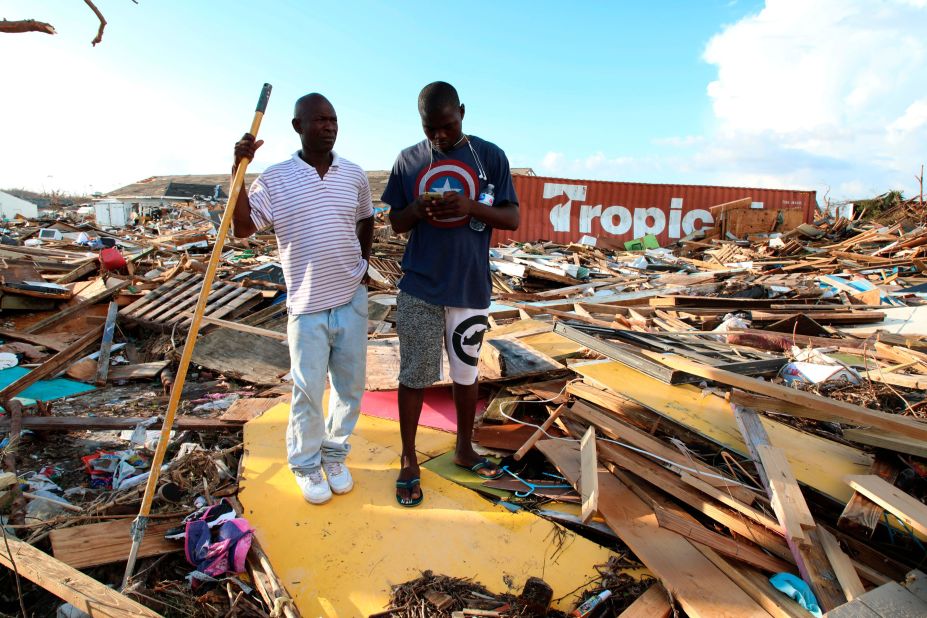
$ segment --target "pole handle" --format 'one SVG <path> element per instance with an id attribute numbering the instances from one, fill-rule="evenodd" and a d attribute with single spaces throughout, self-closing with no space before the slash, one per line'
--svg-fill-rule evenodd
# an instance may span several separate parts
<path id="1" fill-rule="evenodd" d="M 260 96 L 255 111 L 260 113 L 263 115 L 265 113 L 268 102 L 272 89 L 272 85 L 268 83 L 265 83 L 262 88 Z"/>

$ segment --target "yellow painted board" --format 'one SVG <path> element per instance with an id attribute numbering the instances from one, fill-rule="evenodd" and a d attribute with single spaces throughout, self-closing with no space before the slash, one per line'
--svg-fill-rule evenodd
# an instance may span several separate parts
<path id="1" fill-rule="evenodd" d="M 399 463 L 398 431 L 390 431 L 389 422 L 362 416 L 352 439 L 352 450 L 347 462 L 355 478 L 355 490 L 320 507 L 305 503 L 285 462 L 285 428 L 289 406 L 281 403 L 244 426 L 245 455 L 239 499 L 266 553 L 305 618 L 354 618 L 384 610 L 391 586 L 416 578 L 424 569 L 451 576 L 469 577 L 495 591 L 520 590 L 529 576 L 540 576 L 554 588 L 554 598 L 567 595 L 558 605 L 562 610 L 570 607 L 587 582 L 597 577 L 594 565 L 606 563 L 611 552 L 528 512 L 512 513 L 423 468 L 421 477 L 426 501 L 418 508 L 402 508 L 396 503 L 394 485 Z M 433 440 L 432 431 L 419 428 L 419 442 Z"/>
<path id="2" fill-rule="evenodd" d="M 371 442 L 388 447 L 398 453 L 401 453 L 401 441 L 399 431 L 399 423 L 393 420 L 370 416 L 362 415 L 365 439 Z M 429 459 L 440 455 L 454 448 L 456 441 L 456 434 L 419 426 L 416 437 L 416 449 L 422 460 Z"/>
<path id="3" fill-rule="evenodd" d="M 575 365 L 571 367 L 589 381 L 620 394 L 667 417 L 723 446 L 746 456 L 748 452 L 729 404 L 722 397 L 693 385 L 669 385 L 617 362 L 608 361 Z M 771 444 L 783 449 L 798 481 L 846 504 L 853 492 L 842 480 L 849 474 L 868 474 L 872 456 L 860 450 L 798 430 L 777 421 L 761 416 L 761 421 L 769 436 Z"/>
<path id="4" fill-rule="evenodd" d="M 550 332 L 522 337 L 520 340 L 527 345 L 532 348 L 557 360 L 561 361 L 569 357 L 576 355 L 585 349 L 583 346 L 557 333 Z"/>

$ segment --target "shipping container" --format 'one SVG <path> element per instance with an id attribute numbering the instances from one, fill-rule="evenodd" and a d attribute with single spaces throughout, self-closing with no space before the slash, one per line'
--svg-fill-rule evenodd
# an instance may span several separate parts
<path id="1" fill-rule="evenodd" d="M 528 242 L 547 240 L 565 244 L 579 241 L 583 236 L 604 237 L 617 241 L 627 241 L 653 234 L 664 247 L 692 232 L 715 224 L 709 207 L 749 197 L 755 209 L 799 209 L 803 214 L 803 221 L 812 222 L 816 208 L 816 195 L 814 191 L 797 191 L 736 187 L 654 184 L 577 180 L 516 175 L 513 178 L 520 205 L 521 223 L 517 232 L 495 231 L 494 243 L 515 241 Z"/>

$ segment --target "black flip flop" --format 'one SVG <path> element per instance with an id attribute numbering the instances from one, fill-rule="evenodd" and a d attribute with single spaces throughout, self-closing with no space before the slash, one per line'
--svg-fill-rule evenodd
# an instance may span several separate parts
<path id="1" fill-rule="evenodd" d="M 422 503 L 424 495 L 420 488 L 420 496 L 416 499 L 409 499 L 408 501 L 404 501 L 397 492 L 396 497 L 397 503 L 401 506 L 409 508 L 415 507 Z M 410 490 L 421 483 L 419 478 L 413 478 L 408 480 L 396 480 L 396 489 L 408 489 Z"/>
<path id="2" fill-rule="evenodd" d="M 496 466 L 496 465 L 486 458 L 482 458 L 472 466 L 467 466 L 460 464 L 454 464 L 459 467 L 471 471 L 483 480 L 495 480 L 500 478 L 504 475 L 504 471 Z M 480 471 L 489 468 L 497 468 L 497 472 L 492 475 L 488 475 L 480 474 Z"/>

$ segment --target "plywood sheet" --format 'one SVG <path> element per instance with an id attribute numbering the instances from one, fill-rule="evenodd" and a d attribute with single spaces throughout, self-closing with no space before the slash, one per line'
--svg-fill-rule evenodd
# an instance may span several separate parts
<path id="1" fill-rule="evenodd" d="M 347 462 L 355 478 L 355 490 L 320 507 L 304 502 L 285 463 L 284 437 L 288 406 L 280 404 L 245 426 L 245 457 L 240 499 L 272 564 L 303 615 L 348 618 L 382 611 L 387 603 L 391 585 L 414 579 L 425 569 L 452 576 L 470 577 L 493 590 L 507 590 L 510 584 L 520 589 L 529 576 L 541 574 L 554 589 L 560 609 L 570 608 L 587 582 L 596 578 L 594 565 L 605 563 L 611 552 L 569 532 L 562 546 L 556 539 L 556 525 L 525 512 L 512 513 L 423 468 L 421 477 L 426 501 L 419 507 L 408 509 L 396 504 L 394 486 L 399 464 L 399 437 L 396 423 L 362 416 L 352 441 L 353 448 Z M 440 438 L 446 450 L 452 448 L 453 436 L 420 428 L 418 443 Z"/>
<path id="2" fill-rule="evenodd" d="M 79 569 L 128 560 L 131 543 L 131 519 L 124 519 L 51 530 L 50 539 L 54 556 L 66 564 Z M 139 548 L 138 558 L 144 558 L 183 550 L 183 541 L 170 541 L 164 538 L 165 532 L 180 522 L 172 520 L 164 521 L 155 520 L 148 527 Z"/>
<path id="3" fill-rule="evenodd" d="M 280 378 L 289 371 L 290 364 L 288 347 L 283 343 L 263 336 L 228 330 L 214 331 L 200 338 L 197 342 L 192 355 L 192 362 L 221 373 L 226 376 L 257 384 L 276 384 L 280 382 Z"/>
<path id="4" fill-rule="evenodd" d="M 603 362 L 573 366 L 574 370 L 599 385 L 633 400 L 733 451 L 748 456 L 748 452 L 729 404 L 722 398 L 692 385 L 668 385 L 616 362 Z M 860 450 L 803 432 L 768 418 L 760 417 L 772 444 L 783 449 L 798 481 L 844 503 L 852 496 L 852 490 L 842 480 L 848 474 L 867 474 L 873 458 Z"/>

